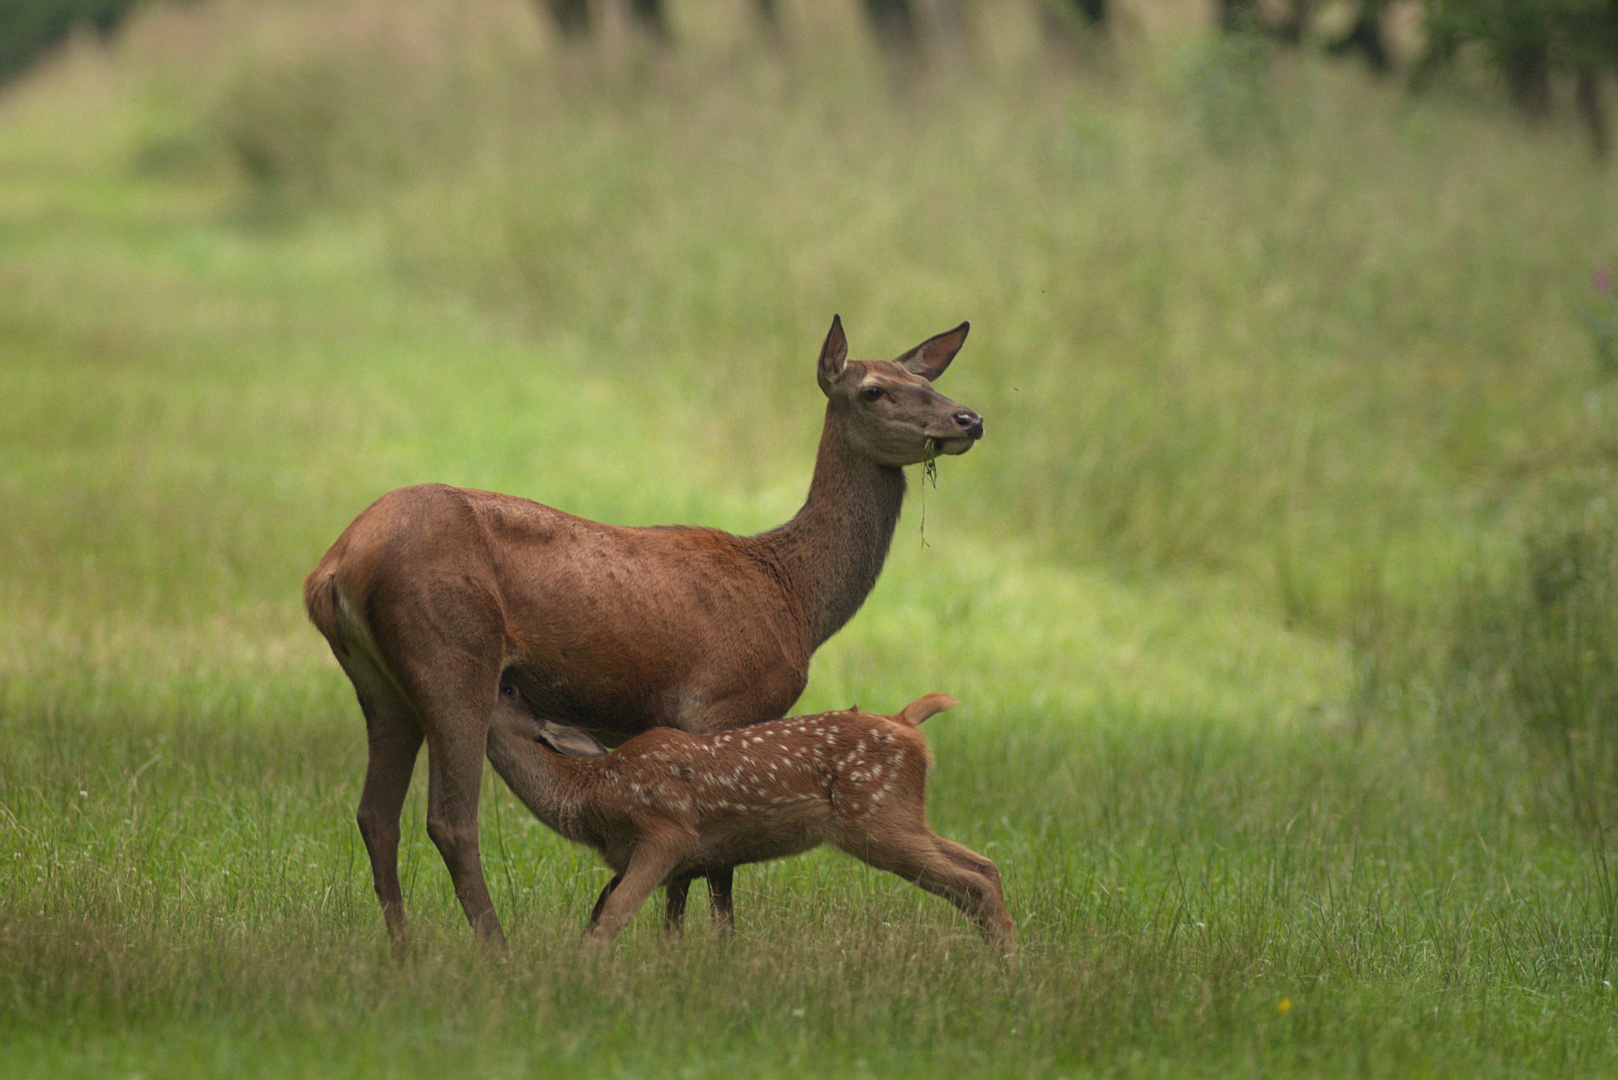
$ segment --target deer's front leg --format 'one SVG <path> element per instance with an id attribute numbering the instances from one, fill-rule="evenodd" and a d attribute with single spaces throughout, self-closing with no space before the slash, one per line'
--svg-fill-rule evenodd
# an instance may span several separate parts
<path id="1" fill-rule="evenodd" d="M 593 932 L 598 923 L 604 908 L 611 894 L 623 880 L 623 873 L 615 875 L 603 888 L 599 894 L 590 914 L 587 924 L 586 933 Z"/>
<path id="2" fill-rule="evenodd" d="M 686 845 L 668 840 L 647 840 L 636 848 L 621 879 L 608 895 L 598 918 L 587 935 L 588 939 L 602 945 L 609 944 L 630 920 L 649 895 L 667 876 L 685 854 Z"/>

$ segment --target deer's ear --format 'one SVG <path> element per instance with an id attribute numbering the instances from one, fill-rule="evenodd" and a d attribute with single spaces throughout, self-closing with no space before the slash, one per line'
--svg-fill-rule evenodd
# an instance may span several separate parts
<path id="1" fill-rule="evenodd" d="M 817 365 L 817 380 L 822 391 L 829 396 L 833 385 L 843 372 L 847 357 L 847 341 L 838 315 L 834 315 L 831 327 L 823 345 Z"/>
<path id="2" fill-rule="evenodd" d="M 538 739 L 556 752 L 565 756 L 586 757 L 597 757 L 606 755 L 608 751 L 601 743 L 581 729 L 546 720 L 542 724 Z"/>
<path id="3" fill-rule="evenodd" d="M 930 382 L 936 380 L 947 368 L 964 343 L 969 331 L 969 322 L 964 322 L 952 330 L 936 335 L 895 359 L 895 363 Z"/>

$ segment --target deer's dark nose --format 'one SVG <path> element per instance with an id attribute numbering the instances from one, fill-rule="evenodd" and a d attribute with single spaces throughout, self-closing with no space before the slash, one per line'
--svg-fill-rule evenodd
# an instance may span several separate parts
<path id="1" fill-rule="evenodd" d="M 975 439 L 983 436 L 983 421 L 981 416 L 969 410 L 962 410 L 953 414 L 953 420 L 966 434 Z"/>

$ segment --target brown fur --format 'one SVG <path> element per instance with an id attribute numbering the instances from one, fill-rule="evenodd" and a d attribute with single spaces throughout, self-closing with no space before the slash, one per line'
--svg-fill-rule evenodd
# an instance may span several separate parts
<path id="1" fill-rule="evenodd" d="M 671 886 L 670 926 L 677 925 L 684 895 L 672 892 L 697 874 L 792 855 L 826 843 L 948 899 L 974 920 L 989 941 L 1005 951 L 1013 947 L 1013 925 L 1006 911 L 997 868 L 989 859 L 934 834 L 925 820 L 925 788 L 931 757 L 916 723 L 956 703 L 946 695 L 931 694 L 891 717 L 851 710 L 767 722 L 724 733 L 695 734 L 664 727 L 640 734 L 606 757 L 564 757 L 540 743 L 546 723 L 533 717 L 513 693 L 501 697 L 489 735 L 489 759 L 519 798 L 545 823 L 565 837 L 595 849 L 616 873 L 592 914 L 589 934 L 601 941 L 613 939 L 658 884 Z"/>
<path id="2" fill-rule="evenodd" d="M 488 726 L 503 681 L 540 714 L 621 739 L 660 725 L 711 733 L 783 715 L 803 690 L 812 652 L 855 613 L 880 573 L 904 499 L 903 465 L 921 462 L 930 452 L 963 453 L 982 433 L 982 419 L 934 391 L 929 382 L 943 372 L 967 336 L 967 324 L 930 339 L 894 361 L 848 361 L 841 323 L 835 319 L 818 361 L 817 378 L 829 401 L 813 479 L 805 506 L 788 524 L 751 538 L 695 527 L 626 528 L 588 521 L 522 498 L 440 485 L 423 485 L 390 491 L 345 529 L 304 584 L 305 607 L 355 687 L 367 724 L 369 760 L 358 816 L 384 915 L 397 939 L 407 932 L 396 868 L 400 811 L 422 741 L 429 752 L 428 831 L 445 860 L 467 918 L 481 937 L 499 947 L 504 940 L 484 881 L 478 849 L 477 805 Z"/>

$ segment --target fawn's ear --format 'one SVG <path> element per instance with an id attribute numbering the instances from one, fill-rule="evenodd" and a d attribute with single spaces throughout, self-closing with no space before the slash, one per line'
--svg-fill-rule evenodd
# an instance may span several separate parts
<path id="1" fill-rule="evenodd" d="M 538 739 L 553 750 L 565 756 L 584 757 L 599 757 L 608 754 L 606 747 L 582 729 L 561 724 L 548 720 L 543 720 Z"/>
<path id="2" fill-rule="evenodd" d="M 911 726 L 916 726 L 931 716 L 955 707 L 959 701 L 944 693 L 932 693 L 907 705 L 895 718 Z"/>
<path id="3" fill-rule="evenodd" d="M 834 314 L 833 321 L 820 354 L 817 366 L 817 381 L 823 392 L 829 396 L 833 385 L 843 372 L 847 357 L 847 343 L 839 316 Z"/>
<path id="4" fill-rule="evenodd" d="M 935 336 L 896 358 L 894 362 L 911 373 L 932 382 L 942 375 L 963 345 L 969 331 L 969 322 L 964 322 L 955 328 Z"/>

